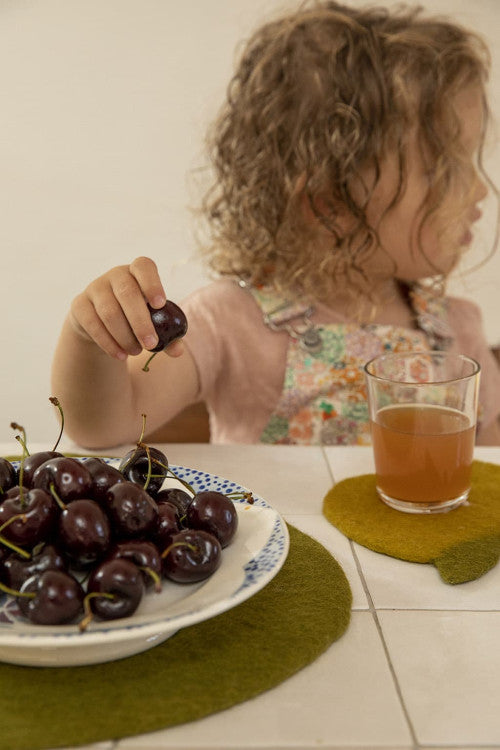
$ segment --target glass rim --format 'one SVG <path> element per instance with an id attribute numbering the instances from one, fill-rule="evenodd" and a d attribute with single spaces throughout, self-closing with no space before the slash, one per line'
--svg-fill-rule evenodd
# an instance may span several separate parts
<path id="1" fill-rule="evenodd" d="M 404 352 L 392 352 L 385 354 L 380 354 L 370 359 L 364 366 L 364 371 L 366 375 L 373 379 L 381 382 L 396 383 L 404 385 L 421 386 L 426 386 L 430 384 L 444 385 L 449 383 L 462 381 L 476 377 L 481 371 L 481 366 L 478 361 L 473 358 L 463 354 L 455 354 L 439 350 L 421 351 L 414 351 Z M 435 380 L 424 382 L 418 382 L 406 380 L 397 380 L 370 372 L 369 367 L 376 361 L 384 359 L 406 359 L 417 356 L 425 355 L 431 358 L 437 357 L 446 358 L 452 358 L 463 362 L 467 362 L 473 365 L 473 370 L 470 374 L 439 380 Z"/>

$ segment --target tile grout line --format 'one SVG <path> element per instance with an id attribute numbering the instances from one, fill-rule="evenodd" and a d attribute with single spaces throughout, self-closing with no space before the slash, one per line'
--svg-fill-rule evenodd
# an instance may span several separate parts
<path id="1" fill-rule="evenodd" d="M 375 606 L 371 595 L 359 560 L 355 550 L 354 543 L 349 539 L 349 543 L 356 567 L 359 576 L 368 602 L 368 606 L 376 627 L 384 652 L 395 688 L 410 734 L 413 746 L 413 750 L 419 750 L 420 746 L 418 742 L 412 722 L 409 715 L 391 658 L 389 652 Z M 324 446 L 321 446 L 322 453 L 333 484 L 336 483 L 331 467 L 326 454 Z"/>
<path id="2" fill-rule="evenodd" d="M 372 597 L 369 590 L 360 562 L 355 550 L 354 543 L 349 538 L 349 543 L 353 557 L 355 561 L 357 571 L 361 581 L 368 602 L 369 610 L 373 618 L 386 658 L 389 669 L 402 710 L 409 729 L 413 745 L 413 750 L 420 750 L 421 746 L 418 742 L 412 721 L 405 703 L 402 692 L 389 651 Z"/>

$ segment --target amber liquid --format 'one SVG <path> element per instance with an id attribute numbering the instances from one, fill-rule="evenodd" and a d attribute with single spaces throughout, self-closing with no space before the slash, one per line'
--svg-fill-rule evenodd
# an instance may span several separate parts
<path id="1" fill-rule="evenodd" d="M 449 408 L 414 404 L 386 407 L 377 412 L 377 422 L 371 423 L 373 445 L 378 488 L 391 498 L 412 503 L 440 503 L 460 496 L 469 489 L 475 434 L 475 427 L 464 414 Z"/>

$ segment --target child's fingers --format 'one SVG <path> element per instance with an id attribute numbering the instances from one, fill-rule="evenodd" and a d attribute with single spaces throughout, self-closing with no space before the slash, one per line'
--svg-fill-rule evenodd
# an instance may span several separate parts
<path id="1" fill-rule="evenodd" d="M 130 265 L 128 269 L 137 282 L 148 303 L 155 308 L 161 308 L 165 303 L 167 298 L 163 286 L 161 282 L 156 264 L 149 258 L 143 256 L 136 258 Z"/>
<path id="2" fill-rule="evenodd" d="M 112 357 L 123 360 L 131 353 L 139 353 L 130 351 L 130 347 L 120 345 L 116 339 L 109 331 L 96 310 L 93 303 L 84 292 L 73 300 L 70 312 L 70 317 L 72 324 L 79 332 L 95 343 L 106 353 Z M 134 347 L 140 349 L 136 340 L 135 341 Z"/>
<path id="3" fill-rule="evenodd" d="M 182 340 L 178 339 L 168 345 L 164 351 L 170 356 L 174 357 L 174 358 L 182 355 L 184 351 L 184 345 Z"/>
<path id="4" fill-rule="evenodd" d="M 83 293 L 76 298 L 72 307 L 73 316 L 84 331 L 106 352 L 117 347 L 129 355 L 138 355 L 144 347 L 154 346 L 157 338 L 141 289 L 132 275 L 128 272 L 128 266 L 118 266 L 92 282 Z"/>
<path id="5" fill-rule="evenodd" d="M 132 264 L 115 267 L 92 282 L 83 293 L 74 300 L 71 312 L 74 325 L 107 353 L 114 357 L 123 358 L 127 355 L 137 355 L 143 349 L 152 349 L 157 345 L 158 339 L 147 304 L 157 307 L 165 304 L 166 298 L 155 263 L 148 258 L 142 257 L 136 259 Z M 182 348 L 174 348 L 170 353 L 175 357 L 182 353 Z"/>
<path id="6" fill-rule="evenodd" d="M 158 338 L 148 309 L 142 291 L 134 277 L 128 272 L 128 268 L 124 267 L 115 270 L 114 274 L 109 277 L 110 292 L 107 296 L 106 306 L 101 305 L 100 315 L 105 325 L 116 338 L 118 333 L 118 340 L 122 345 L 126 342 L 130 345 L 125 324 L 128 327 L 141 348 L 151 349 L 157 344 Z"/>

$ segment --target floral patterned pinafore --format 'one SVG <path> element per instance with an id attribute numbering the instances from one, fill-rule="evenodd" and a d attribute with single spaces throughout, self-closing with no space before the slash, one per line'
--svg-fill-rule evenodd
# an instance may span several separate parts
<path id="1" fill-rule="evenodd" d="M 371 443 L 364 370 L 365 364 L 372 358 L 383 353 L 415 350 L 446 349 L 451 343 L 451 331 L 447 323 L 446 298 L 434 298 L 423 288 L 415 287 L 409 291 L 409 301 L 415 313 L 418 328 L 414 330 L 390 325 L 346 323 L 315 325 L 310 320 L 315 308 L 299 303 L 289 303 L 270 291 L 248 287 L 262 311 L 266 325 L 277 331 L 286 330 L 289 334 L 289 340 L 283 389 L 277 405 L 260 438 L 260 442 L 278 444 L 366 445 Z"/>

